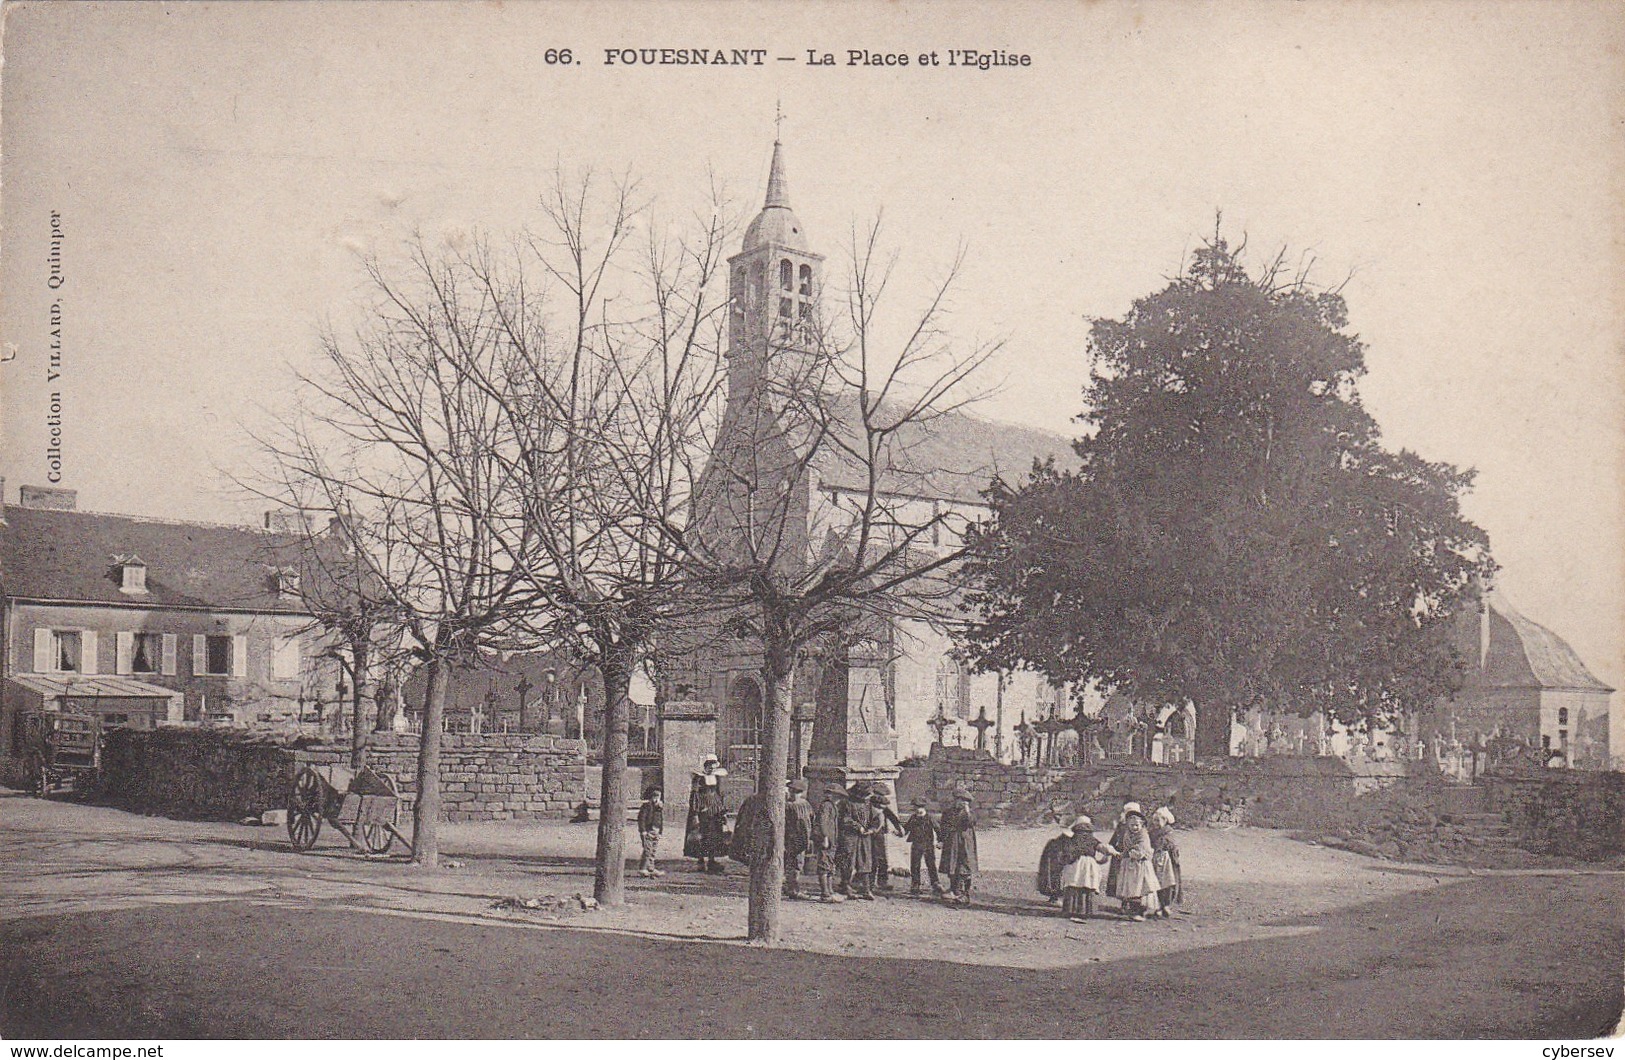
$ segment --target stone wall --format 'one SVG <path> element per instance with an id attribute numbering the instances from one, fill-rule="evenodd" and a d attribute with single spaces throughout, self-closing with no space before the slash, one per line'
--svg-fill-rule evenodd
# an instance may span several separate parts
<path id="1" fill-rule="evenodd" d="M 196 819 L 238 819 L 285 807 L 295 773 L 301 764 L 348 764 L 349 747 L 311 743 L 240 730 L 171 728 L 152 731 L 113 730 L 104 749 L 104 800 L 133 811 Z M 459 821 L 568 817 L 584 800 L 584 767 L 581 741 L 539 734 L 445 735 L 442 742 L 441 785 L 444 820 Z M 374 732 L 369 741 L 369 765 L 390 776 L 404 795 L 416 793 L 417 735 Z"/>
<path id="2" fill-rule="evenodd" d="M 1625 855 L 1625 773 L 1570 770 L 1548 770 L 1528 776 L 1487 776 L 1481 783 L 1487 794 L 1489 807 L 1503 814 L 1510 828 L 1525 848 L 1553 856 L 1598 860 Z"/>
<path id="3" fill-rule="evenodd" d="M 581 740 L 541 734 L 445 734 L 442 738 L 440 778 L 443 819 L 454 822 L 569 817 L 585 801 L 585 765 Z M 415 795 L 418 736 L 407 734 L 374 734 L 369 744 L 369 766 L 389 775 L 403 795 Z M 294 755 L 299 761 L 317 764 L 348 764 L 348 746 L 303 748 Z"/>
<path id="4" fill-rule="evenodd" d="M 957 785 L 967 786 L 983 816 L 991 822 L 1020 825 L 1052 821 L 1080 811 L 1105 820 L 1113 819 L 1124 801 L 1135 800 L 1149 806 L 1168 805 L 1179 818 L 1193 822 L 1267 822 L 1284 827 L 1309 827 L 1353 798 L 1407 781 L 1410 771 L 1402 764 L 1379 763 L 1358 773 L 1340 759 L 1279 757 L 1236 761 L 1217 768 L 1186 763 L 1167 767 L 1144 763 L 1106 763 L 1070 768 L 999 764 L 987 752 L 937 745 L 923 766 L 907 768 L 899 782 L 899 797 L 906 800 L 923 793 L 938 806 L 945 806 Z"/>
<path id="5" fill-rule="evenodd" d="M 1308 837 L 1374 856 L 1426 862 L 1493 866 L 1531 864 L 1541 856 L 1596 860 L 1620 855 L 1625 841 L 1625 775 L 1552 769 L 1521 777 L 1488 777 L 1474 786 L 1458 786 L 1405 763 L 1371 763 L 1357 770 L 1341 759 L 1280 757 L 1231 761 L 1219 766 L 1113 763 L 1067 769 L 998 764 L 984 751 L 936 746 L 924 765 L 904 769 L 897 785 L 901 805 L 923 794 L 939 809 L 947 805 L 957 785 L 969 788 L 982 821 L 990 825 L 1048 823 L 1086 812 L 1103 828 L 1112 823 L 1125 800 L 1170 807 L 1182 824 L 1243 823 L 1296 830 Z"/>

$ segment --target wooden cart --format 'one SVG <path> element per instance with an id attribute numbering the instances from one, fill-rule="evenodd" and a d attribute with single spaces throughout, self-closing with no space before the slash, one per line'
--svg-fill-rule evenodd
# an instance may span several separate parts
<path id="1" fill-rule="evenodd" d="M 320 766 L 304 765 L 296 775 L 289 798 L 286 827 L 293 849 L 303 853 L 313 848 L 325 821 L 341 834 L 355 850 L 371 855 L 386 855 L 398 839 L 410 852 L 411 842 L 398 828 L 405 798 L 400 795 L 391 777 L 368 768 L 358 771 L 339 765 Z"/>
<path id="2" fill-rule="evenodd" d="M 81 795 L 95 785 L 101 766 L 102 729 L 101 720 L 97 715 L 44 711 L 21 712 L 17 718 L 23 751 L 34 791 L 41 797 L 47 796 L 65 780 L 71 779 L 74 791 Z"/>

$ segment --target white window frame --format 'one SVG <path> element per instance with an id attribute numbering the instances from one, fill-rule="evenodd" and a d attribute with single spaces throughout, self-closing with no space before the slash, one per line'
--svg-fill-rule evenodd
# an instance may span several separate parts
<path id="1" fill-rule="evenodd" d="M 175 674 L 176 638 L 175 634 L 162 634 L 143 631 L 120 631 L 115 634 L 116 640 L 116 673 L 120 674 L 154 676 Z M 136 659 L 138 638 L 143 637 L 157 638 L 157 643 L 149 656 L 152 668 L 144 671 L 135 671 L 134 664 Z"/>
<path id="2" fill-rule="evenodd" d="M 36 627 L 34 634 L 34 673 L 76 673 L 88 676 L 98 674 L 98 631 L 76 627 Z M 63 634 L 77 635 L 80 639 L 79 666 L 77 670 L 63 669 L 60 664 L 62 647 L 60 639 Z"/>
<path id="3" fill-rule="evenodd" d="M 242 634 L 193 634 L 193 645 L 192 669 L 194 676 L 225 677 L 241 678 L 247 676 L 247 636 Z M 212 637 L 228 638 L 229 643 L 226 669 L 217 671 L 208 668 L 209 659 L 208 640 Z"/>

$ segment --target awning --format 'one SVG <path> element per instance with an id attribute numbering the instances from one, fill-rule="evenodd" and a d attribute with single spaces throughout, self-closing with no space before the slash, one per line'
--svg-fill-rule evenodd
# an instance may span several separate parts
<path id="1" fill-rule="evenodd" d="M 70 697 L 76 699 L 90 698 L 167 699 L 182 694 L 175 690 L 126 677 L 113 675 L 51 674 L 17 674 L 6 678 L 9 682 L 47 699 Z"/>

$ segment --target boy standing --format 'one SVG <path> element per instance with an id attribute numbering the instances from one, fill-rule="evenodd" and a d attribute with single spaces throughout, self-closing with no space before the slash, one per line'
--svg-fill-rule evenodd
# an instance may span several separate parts
<path id="1" fill-rule="evenodd" d="M 839 800 L 836 787 L 825 788 L 814 826 L 814 842 L 820 888 L 820 902 L 835 903 L 845 901 L 843 895 L 835 893 L 834 885 L 837 868 L 836 860 L 839 826 Z"/>
<path id="2" fill-rule="evenodd" d="M 659 787 L 651 786 L 645 790 L 643 800 L 638 813 L 637 825 L 641 843 L 641 855 L 639 874 L 644 877 L 661 877 L 665 873 L 657 868 L 656 853 L 663 830 L 663 793 Z"/>
<path id="3" fill-rule="evenodd" d="M 913 801 L 914 811 L 903 824 L 904 833 L 908 840 L 910 849 L 911 896 L 920 896 L 922 892 L 921 881 L 922 862 L 927 872 L 934 897 L 941 898 L 944 893 L 941 887 L 936 862 L 937 828 L 927 809 L 927 798 L 920 796 Z"/>
<path id="4" fill-rule="evenodd" d="M 883 783 L 876 783 L 872 789 L 870 799 L 877 821 L 878 829 L 872 837 L 872 878 L 874 891 L 889 892 L 892 888 L 890 881 L 890 866 L 886 840 L 888 829 L 900 837 L 904 835 L 900 819 L 889 803 L 889 788 Z"/>
<path id="5" fill-rule="evenodd" d="M 978 868 L 976 832 L 971 793 L 966 787 L 956 788 L 953 805 L 943 813 L 940 824 L 941 846 L 940 870 L 949 877 L 953 901 L 963 905 L 969 905 L 973 878 Z"/>
<path id="6" fill-rule="evenodd" d="M 784 896 L 793 899 L 801 899 L 800 881 L 805 855 L 812 850 L 814 835 L 813 809 L 806 797 L 806 782 L 798 778 L 788 782 L 788 796 L 784 819 Z"/>

